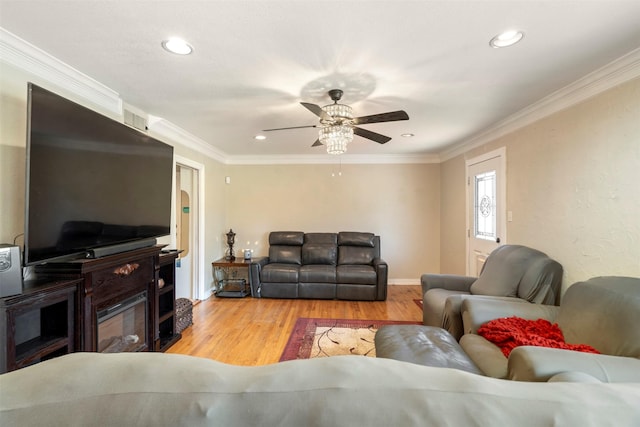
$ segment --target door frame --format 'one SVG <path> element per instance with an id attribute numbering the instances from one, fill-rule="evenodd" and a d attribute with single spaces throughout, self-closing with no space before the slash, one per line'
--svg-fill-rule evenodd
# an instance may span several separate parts
<path id="1" fill-rule="evenodd" d="M 506 147 L 499 148 L 470 159 L 465 161 L 465 199 L 466 247 L 465 253 L 466 255 L 465 266 L 466 274 L 470 275 L 470 269 L 471 255 L 470 251 L 471 227 L 470 221 L 471 215 L 470 196 L 471 189 L 470 182 L 471 177 L 469 171 L 470 166 L 495 158 L 499 158 L 501 172 L 497 176 L 497 185 L 498 199 L 502 201 L 502 206 L 498 207 L 501 214 L 500 219 L 496 225 L 498 234 L 500 238 L 500 245 L 507 244 L 507 172 Z"/>
<path id="2" fill-rule="evenodd" d="M 193 267 L 193 276 L 192 292 L 193 298 L 202 300 L 208 298 L 206 294 L 204 281 L 205 275 L 205 194 L 205 166 L 202 164 L 181 156 L 175 154 L 174 159 L 174 179 L 176 179 L 177 165 L 185 166 L 192 169 L 197 170 L 197 217 L 194 224 L 197 230 L 197 242 L 193 247 L 193 251 L 192 258 L 195 264 Z M 175 220 L 172 232 L 172 243 L 174 247 L 177 243 L 175 225 L 178 221 Z M 175 211 L 177 195 L 174 190 L 173 210 Z M 175 212 L 176 218 L 179 212 Z M 174 181 L 174 189 L 176 188 Z"/>

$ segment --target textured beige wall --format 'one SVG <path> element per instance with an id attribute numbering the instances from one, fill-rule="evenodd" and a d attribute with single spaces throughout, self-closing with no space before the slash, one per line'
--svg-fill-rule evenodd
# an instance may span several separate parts
<path id="1" fill-rule="evenodd" d="M 577 281 L 600 275 L 617 275 L 640 276 L 640 79 L 636 79 L 557 113 L 464 154 L 464 159 L 468 159 L 501 146 L 507 146 L 507 209 L 513 212 L 513 222 L 508 223 L 508 243 L 527 245 L 541 250 L 559 261 L 565 269 L 564 288 Z M 450 247 L 465 248 L 465 237 L 458 232 L 465 224 L 464 215 L 459 215 L 460 203 L 464 203 L 464 182 L 458 178 L 465 175 L 463 155 L 443 163 L 443 195 L 452 192 L 463 196 L 442 199 L 442 217 L 452 219 L 443 225 L 442 240 Z M 443 269 L 459 265 L 464 272 L 464 253 L 456 254 L 456 260 L 449 259 L 452 255 L 443 244 Z"/>
<path id="2" fill-rule="evenodd" d="M 441 262 L 440 271 L 444 274 L 455 274 L 464 275 L 466 271 L 466 260 L 465 256 L 466 246 L 466 216 L 465 161 L 462 155 L 441 164 L 441 203 L 440 207 L 441 225 Z"/>
<path id="3" fill-rule="evenodd" d="M 2 187 L 0 194 L 0 243 L 12 243 L 16 237 L 24 232 L 24 212 L 26 149 L 26 113 L 27 91 L 27 75 L 0 60 L 0 183 Z M 15 242 L 21 245 L 23 241 L 21 236 Z M 38 83 L 37 78 L 32 78 L 33 83 Z"/>
<path id="4" fill-rule="evenodd" d="M 427 271 L 438 272 L 440 263 L 439 164 L 363 165 L 342 164 L 342 176 L 332 177 L 332 172 L 339 170 L 337 165 L 283 165 L 229 166 L 227 170 L 231 180 L 225 191 L 227 226 L 237 233 L 236 241 L 239 250 L 250 246 L 256 255 L 265 255 L 268 251 L 268 232 L 278 230 L 296 230 L 310 232 L 364 231 L 381 235 L 382 256 L 389 264 L 389 276 L 392 281 L 418 283 L 420 274 Z"/>

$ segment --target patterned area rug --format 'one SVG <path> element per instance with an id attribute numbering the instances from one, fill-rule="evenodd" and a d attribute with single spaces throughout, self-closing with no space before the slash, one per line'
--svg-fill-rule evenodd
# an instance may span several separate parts
<path id="1" fill-rule="evenodd" d="M 357 355 L 375 357 L 375 350 L 374 339 L 375 333 L 380 326 L 391 324 L 420 324 L 420 322 L 376 320 L 330 319 L 314 318 L 299 318 L 290 337 L 281 357 L 280 361 L 342 355 Z"/>

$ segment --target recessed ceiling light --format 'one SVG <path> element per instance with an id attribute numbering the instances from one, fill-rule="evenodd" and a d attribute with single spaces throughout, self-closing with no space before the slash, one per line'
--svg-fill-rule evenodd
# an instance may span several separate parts
<path id="1" fill-rule="evenodd" d="M 414 136 L 414 134 L 412 133 L 404 133 L 400 135 L 403 137 L 409 138 Z"/>
<path id="2" fill-rule="evenodd" d="M 501 48 L 511 46 L 521 41 L 525 34 L 521 31 L 515 30 L 509 30 L 497 35 L 490 40 L 490 45 L 495 48 Z"/>
<path id="3" fill-rule="evenodd" d="M 162 41 L 162 47 L 169 52 L 181 55 L 187 55 L 193 52 L 193 47 L 183 40 L 179 38 L 171 38 Z"/>
<path id="4" fill-rule="evenodd" d="M 254 136 L 254 139 L 259 140 L 265 140 L 266 138 L 266 136 L 262 135 L 258 135 Z"/>

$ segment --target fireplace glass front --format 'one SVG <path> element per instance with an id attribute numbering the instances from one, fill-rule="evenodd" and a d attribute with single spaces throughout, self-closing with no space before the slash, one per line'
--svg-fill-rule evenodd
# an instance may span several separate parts
<path id="1" fill-rule="evenodd" d="M 146 339 L 147 323 L 147 292 L 142 292 L 119 303 L 98 312 L 98 327 L 97 340 L 98 346 L 97 351 L 101 353 L 134 352 L 145 350 L 147 347 Z"/>

